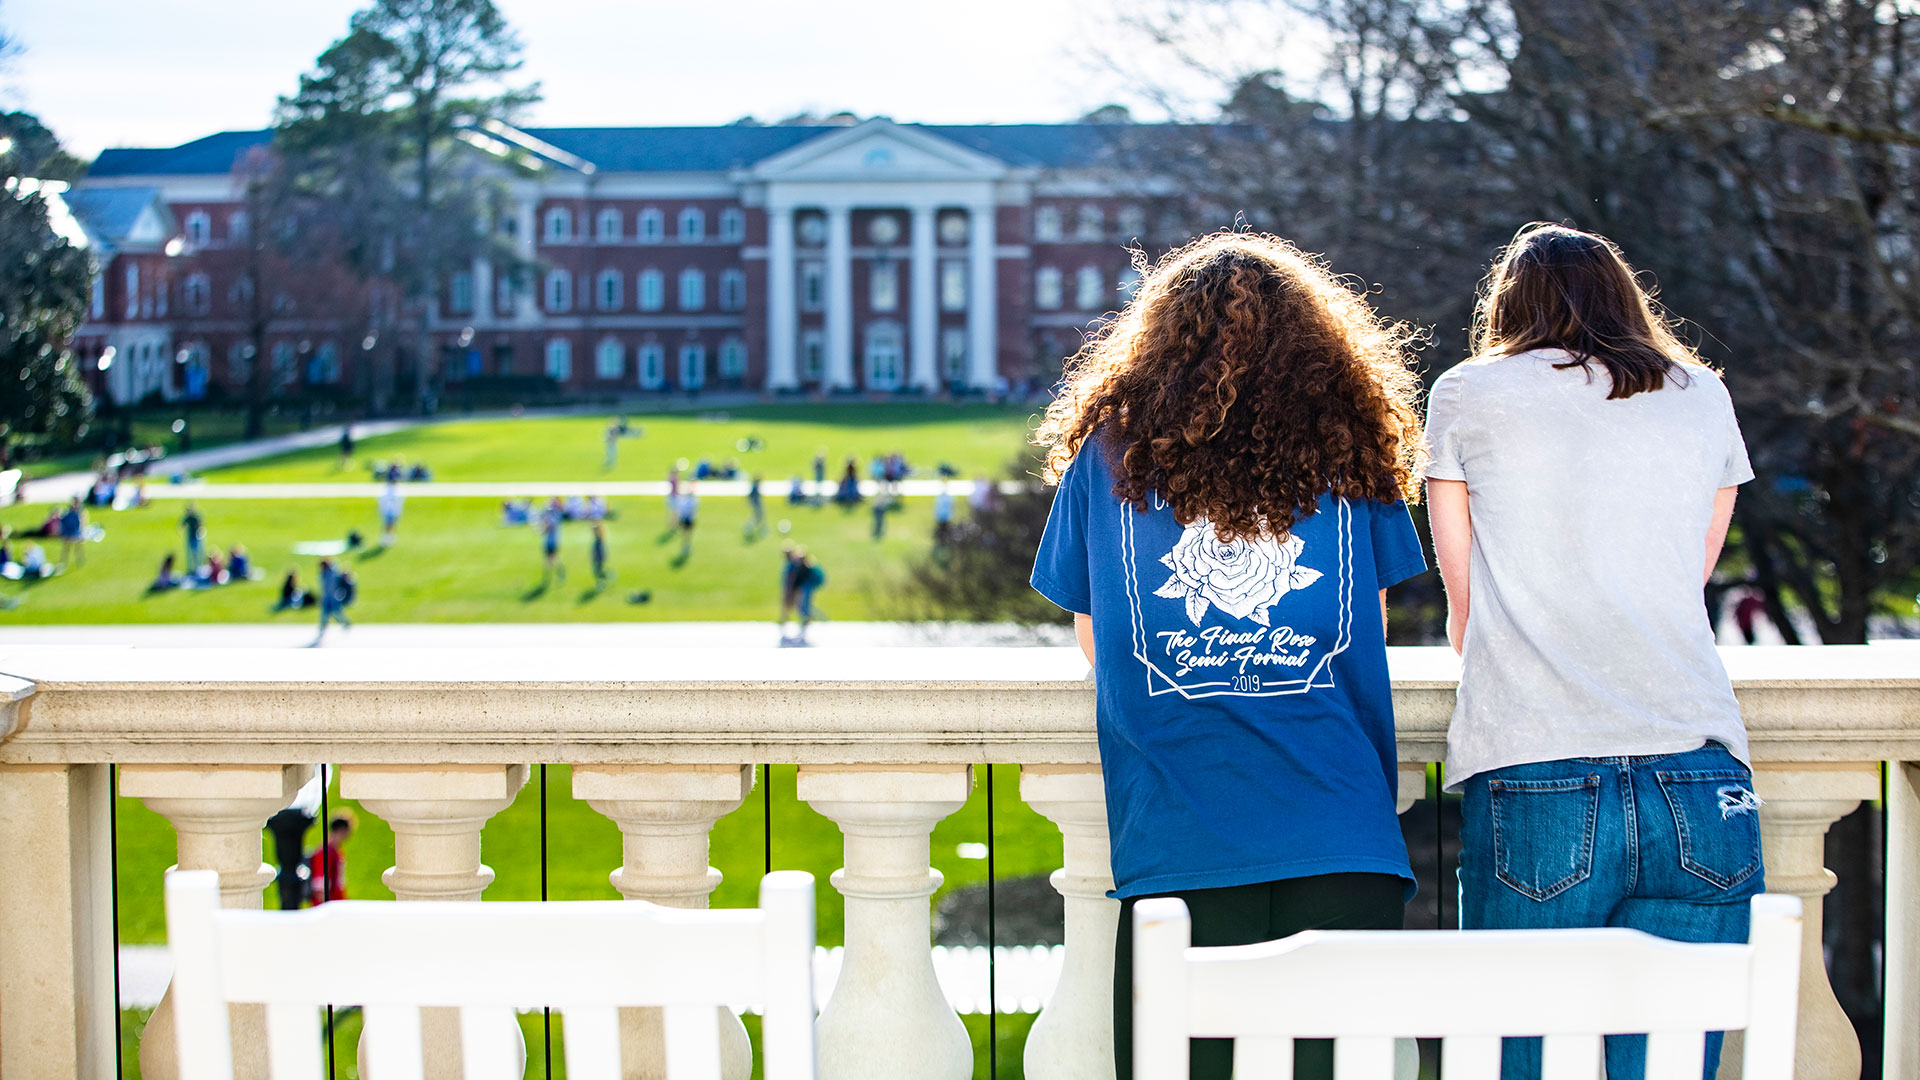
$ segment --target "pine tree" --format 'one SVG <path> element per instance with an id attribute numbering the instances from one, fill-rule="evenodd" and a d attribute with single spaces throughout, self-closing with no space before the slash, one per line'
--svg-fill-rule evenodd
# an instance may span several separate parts
<path id="1" fill-rule="evenodd" d="M 414 396 L 423 411 L 432 407 L 437 356 L 429 333 L 441 281 L 483 255 L 503 255 L 492 232 L 475 228 L 497 212 L 498 188 L 474 163 L 473 134 L 489 121 L 507 121 L 538 98 L 537 86 L 507 84 L 520 65 L 521 44 L 491 0 L 378 0 L 352 17 L 349 33 L 322 53 L 294 96 L 281 100 L 275 147 L 307 192 L 333 201 L 352 265 L 364 275 L 392 280 L 414 316 Z"/>

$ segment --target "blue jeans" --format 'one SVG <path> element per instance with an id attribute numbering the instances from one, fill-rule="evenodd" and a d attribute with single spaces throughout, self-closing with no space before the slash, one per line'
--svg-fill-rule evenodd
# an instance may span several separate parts
<path id="1" fill-rule="evenodd" d="M 1765 889 L 1757 807 L 1749 769 L 1717 742 L 1699 749 L 1670 755 L 1571 759 L 1519 765 L 1476 775 L 1465 781 L 1459 870 L 1461 929 L 1627 927 L 1679 942 L 1746 942 L 1751 897 Z M 1608 1080 L 1640 1080 L 1644 1074 L 1644 1034 L 1606 1038 Z M 1541 1070 L 1541 1040 L 1513 1038 L 1504 1041 L 1502 1080 L 1536 1080 Z M 1704 1080 L 1716 1074 L 1722 1037 L 1714 1032 L 1707 1038 Z"/>

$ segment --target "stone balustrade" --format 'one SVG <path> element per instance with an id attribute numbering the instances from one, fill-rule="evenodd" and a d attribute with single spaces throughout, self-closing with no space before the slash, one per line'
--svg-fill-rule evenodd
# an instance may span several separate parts
<path id="1" fill-rule="evenodd" d="M 707 863 L 709 830 L 749 796 L 755 762 L 798 764 L 797 795 L 842 829 L 845 865 L 831 880 L 846 902 L 846 948 L 841 976 L 819 1019 L 820 1074 L 829 1080 L 882 1076 L 955 1080 L 972 1074 L 970 1041 L 940 992 L 928 954 L 931 829 L 968 799 L 975 765 L 1020 764 L 1020 797 L 1062 831 L 1064 859 L 1052 882 L 1065 898 L 1067 956 L 1058 985 L 1026 1045 L 1026 1072 L 1040 1080 L 1101 1080 L 1112 1075 L 1109 997 L 1115 919 L 1089 678 L 1076 650 L 946 649 L 822 652 L 417 650 L 325 653 L 14 647 L 0 657 L 0 1056 L 0 1074 L 19 1079 L 111 1076 L 115 1046 L 107 765 L 120 765 L 120 787 L 175 823 L 179 865 L 219 871 L 228 905 L 258 907 L 269 875 L 259 861 L 259 829 L 322 760 L 339 766 L 342 792 L 393 827 L 397 855 L 384 880 L 401 901 L 480 897 L 493 875 L 481 860 L 485 821 L 513 802 L 533 762 L 572 764 L 573 794 L 619 825 L 623 845 L 610 879 L 625 897 L 703 907 L 719 876 Z M 1849 1080 L 1859 1073 L 1860 1046 L 1836 1003 L 1821 962 L 1819 899 L 1835 884 L 1821 857 L 1826 828 L 1867 799 L 1887 798 L 1887 1077 L 1920 1078 L 1920 704 L 1920 648 L 1730 649 L 1726 655 L 1753 739 L 1770 887 L 1809 900 L 1797 1075 L 1805 1080 Z M 1402 810 L 1422 795 L 1425 764 L 1442 756 L 1458 666 L 1445 649 L 1390 649 L 1402 761 Z M 658 1018 L 634 1009 L 623 1017 L 625 1075 L 659 1076 Z M 165 1001 L 146 1031 L 141 1064 L 150 1080 L 175 1077 Z M 253 1015 L 235 1008 L 236 1077 L 264 1078 Z M 431 1074 L 450 1076 L 460 1041 L 444 1018 L 426 1020 Z M 747 1076 L 745 1032 L 731 1016 L 719 1028 L 728 1077 Z"/>

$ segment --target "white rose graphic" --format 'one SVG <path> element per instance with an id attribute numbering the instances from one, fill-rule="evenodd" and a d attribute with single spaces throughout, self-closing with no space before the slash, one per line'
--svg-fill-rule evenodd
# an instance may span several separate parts
<path id="1" fill-rule="evenodd" d="M 1293 534 L 1280 541 L 1266 536 L 1255 540 L 1220 541 L 1211 525 L 1203 518 L 1188 525 L 1172 551 L 1159 559 L 1173 574 L 1153 595 L 1164 598 L 1184 600 L 1187 617 L 1198 627 L 1211 605 L 1237 618 L 1249 619 L 1262 626 L 1270 626 L 1268 610 L 1290 591 L 1308 587 L 1322 576 L 1320 572 L 1297 564 L 1305 544 Z"/>

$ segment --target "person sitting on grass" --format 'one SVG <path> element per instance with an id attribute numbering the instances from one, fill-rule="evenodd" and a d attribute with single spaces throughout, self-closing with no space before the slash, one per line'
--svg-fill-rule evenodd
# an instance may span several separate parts
<path id="1" fill-rule="evenodd" d="M 860 502 L 862 498 L 859 488 L 857 460 L 852 457 L 847 457 L 844 470 L 834 497 L 834 501 L 844 506 L 849 506 Z"/>
<path id="2" fill-rule="evenodd" d="M 531 501 L 527 499 L 511 499 L 501 502 L 502 526 L 522 526 L 530 523 L 532 514 Z"/>
<path id="3" fill-rule="evenodd" d="M 179 587 L 182 583 L 176 571 L 176 555 L 170 551 L 164 555 L 155 579 L 149 587 L 149 592 L 164 592 Z"/>
<path id="4" fill-rule="evenodd" d="M 276 603 L 272 611 L 279 611 L 304 609 L 313 603 L 313 595 L 299 586 L 297 570 L 289 569 L 282 581 Z"/>
<path id="5" fill-rule="evenodd" d="M 798 474 L 794 474 L 790 480 L 788 499 L 789 505 L 801 505 L 807 502 L 807 495 L 803 478 Z"/>
<path id="6" fill-rule="evenodd" d="M 229 571 L 231 580 L 238 581 L 255 580 L 259 572 L 253 565 L 243 545 L 235 544 L 229 554 Z"/>

